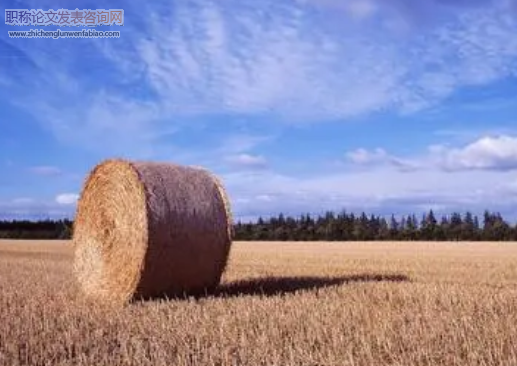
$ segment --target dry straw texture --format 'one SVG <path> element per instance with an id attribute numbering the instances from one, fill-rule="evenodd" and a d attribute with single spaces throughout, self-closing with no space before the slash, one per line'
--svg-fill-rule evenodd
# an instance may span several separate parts
<path id="1" fill-rule="evenodd" d="M 73 238 L 75 250 L 74 271 L 82 291 L 88 297 L 105 302 L 125 303 L 133 299 L 161 296 L 172 296 L 209 291 L 218 285 L 226 265 L 231 243 L 231 216 L 229 203 L 223 187 L 216 177 L 202 169 L 162 163 L 132 162 L 121 160 L 108 160 L 98 165 L 91 173 L 86 182 L 78 205 Z"/>

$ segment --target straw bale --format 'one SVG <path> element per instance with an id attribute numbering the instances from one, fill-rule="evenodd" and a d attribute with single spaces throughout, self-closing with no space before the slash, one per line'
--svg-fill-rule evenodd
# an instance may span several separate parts
<path id="1" fill-rule="evenodd" d="M 232 225 L 230 205 L 222 184 L 214 175 L 203 169 L 164 163 L 126 161 L 117 159 L 105 161 L 95 167 L 86 180 L 78 205 L 74 228 L 74 272 L 83 294 L 105 302 L 124 303 L 134 299 L 162 296 L 174 296 L 211 291 L 218 285 L 226 265 L 231 245 Z"/>

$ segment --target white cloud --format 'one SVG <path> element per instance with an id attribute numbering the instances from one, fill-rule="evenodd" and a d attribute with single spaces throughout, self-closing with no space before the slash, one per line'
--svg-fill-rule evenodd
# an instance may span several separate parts
<path id="1" fill-rule="evenodd" d="M 402 172 L 390 166 L 376 168 L 378 169 L 325 174 L 318 177 L 298 177 L 282 175 L 271 171 L 251 174 L 241 173 L 227 174 L 222 178 L 230 194 L 233 209 L 237 219 L 261 215 L 273 215 L 281 212 L 295 214 L 306 212 L 319 213 L 329 210 L 342 210 L 374 212 L 387 214 L 416 213 L 422 212 L 430 208 L 445 212 L 471 210 L 479 212 L 485 209 L 498 210 L 511 213 L 515 217 L 515 206 L 517 202 L 517 192 L 515 188 L 516 174 L 512 172 L 474 171 L 459 171 L 452 175 L 440 169 L 430 167 L 429 170 Z"/>
<path id="2" fill-rule="evenodd" d="M 496 137 L 489 136 L 481 138 L 476 141 L 461 148 L 450 148 L 443 146 L 435 146 L 430 150 L 440 166 L 447 170 L 517 170 L 517 137 L 501 135 Z"/>
<path id="3" fill-rule="evenodd" d="M 77 201 L 79 197 L 79 195 L 72 193 L 62 193 L 64 194 L 59 194 L 55 199 L 56 203 L 57 203 L 61 205 L 74 205 Z"/>
<path id="4" fill-rule="evenodd" d="M 262 194 L 255 197 L 255 199 L 259 201 L 272 202 L 274 199 L 274 197 L 270 195 L 266 194 Z"/>
<path id="5" fill-rule="evenodd" d="M 437 169 L 441 169 L 445 171 L 474 170 L 492 170 L 496 171 L 517 170 L 517 137 L 509 135 L 499 135 L 497 136 L 485 136 L 478 139 L 461 147 L 450 147 L 443 145 L 434 145 L 429 147 L 426 155 L 420 156 L 415 156 L 410 159 L 405 159 L 388 154 L 384 149 L 378 148 L 373 150 L 369 150 L 362 148 L 346 153 L 347 160 L 353 164 L 367 166 L 386 166 L 393 165 L 408 170 Z"/>
<path id="6" fill-rule="evenodd" d="M 306 4 L 314 4 L 324 8 L 337 9 L 341 11 L 346 15 L 354 19 L 360 20 L 364 20 L 369 18 L 375 15 L 379 10 L 379 2 L 375 0 L 350 0 L 346 1 L 334 0 L 298 0 L 299 3 Z"/>
<path id="7" fill-rule="evenodd" d="M 0 220 L 7 219 L 40 219 L 55 218 L 57 219 L 66 217 L 71 218 L 73 214 L 71 207 L 58 204 L 55 202 L 50 202 L 28 197 L 22 197 L 7 201 L 0 200 Z"/>
<path id="8" fill-rule="evenodd" d="M 279 9 L 267 16 L 268 27 L 257 26 L 262 20 L 261 10 L 257 7 L 235 7 L 235 17 L 229 18 L 221 7 L 212 4 L 204 7 L 204 11 L 197 14 L 191 14 L 175 22 L 151 24 L 158 35 L 156 41 L 143 40 L 138 47 L 140 53 L 134 56 L 145 64 L 150 85 L 163 99 L 171 102 L 170 107 L 180 113 L 218 113 L 222 112 L 255 114 L 268 111 L 293 118 L 312 119 L 330 115 L 347 116 L 377 109 L 385 105 L 385 97 L 395 85 L 397 74 L 396 65 L 378 48 L 363 49 L 364 39 L 354 36 L 336 38 L 326 34 L 322 29 L 308 21 L 304 10 L 296 8 Z M 201 35 L 194 39 L 184 30 L 193 28 Z"/>
<path id="9" fill-rule="evenodd" d="M 220 1 L 172 2 L 158 12 L 149 5 L 144 26 L 127 29 L 131 36 L 117 42 L 84 42 L 69 49 L 70 58 L 55 58 L 59 45 L 12 45 L 23 57 L 24 63 L 7 76 L 0 72 L 0 79 L 9 78 L 10 89 L 5 88 L 5 95 L 10 102 L 30 111 L 63 142 L 105 153 L 149 157 L 162 149 L 156 142 L 162 132 L 178 127 L 186 117 L 213 114 L 272 116 L 289 123 L 342 119 L 384 110 L 412 113 L 436 104 L 463 87 L 486 84 L 517 74 L 517 21 L 503 1 L 487 2 L 478 1 L 459 10 L 436 1 L 425 2 L 365 0 L 342 1 L 322 0 L 325 7 L 337 4 L 361 22 L 332 22 L 336 10 L 324 10 L 324 22 L 314 11 L 311 1 L 282 3 L 270 0 L 254 3 L 243 3 L 236 0 Z M 80 72 L 76 66 L 85 49 L 92 50 L 84 62 L 104 64 L 111 77 L 95 78 Z M 419 19 L 429 13 L 433 21 L 402 36 L 386 24 L 404 23 L 404 17 Z M 447 17 L 441 13 L 446 7 Z"/>
<path id="10" fill-rule="evenodd" d="M 188 2 L 171 2 L 171 13 L 147 12 L 154 15 L 141 20 L 145 26 L 126 29 L 131 36 L 116 42 L 82 42 L 80 46 L 70 46 L 68 58 L 55 57 L 58 45 L 17 45 L 27 59 L 34 64 L 33 68 L 17 66 L 22 78 L 0 74 L 0 79 L 8 78 L 10 87 L 4 89 L 7 100 L 34 114 L 62 143 L 88 149 L 94 154 L 138 158 L 183 156 L 171 143 L 159 144 L 160 137 L 180 129 L 182 123 L 198 123 L 190 117 L 227 114 L 264 117 L 276 122 L 297 123 L 338 120 L 385 110 L 412 113 L 436 104 L 463 87 L 486 84 L 514 75 L 517 68 L 517 21 L 503 5 L 483 2 L 483 8 L 472 6 L 457 12 L 451 11 L 443 22 L 440 15 L 425 27 L 401 36 L 388 23 L 404 22 L 401 15 L 409 11 L 412 19 L 438 12 L 437 2 L 420 2 L 367 0 L 339 1 L 342 8 L 359 22 L 333 22 L 334 8 L 316 16 L 308 2 L 281 3 L 271 0 L 253 3 L 193 0 Z M 242 169 L 263 169 L 268 162 L 253 150 L 261 141 L 243 136 L 229 141 L 217 153 L 217 158 L 227 157 L 226 162 Z M 366 165 L 389 165 L 402 171 L 417 169 L 414 163 L 378 150 L 350 152 L 349 161 Z M 78 58 L 85 54 L 90 56 L 85 62 L 105 65 L 106 73 L 99 78 L 81 73 Z M 443 156 L 453 156 L 452 160 L 465 159 L 464 154 L 446 151 Z M 333 0 L 324 0 L 325 6 L 339 3 Z M 83 52 L 88 46 L 100 52 Z M 486 166 L 495 163 L 487 157 Z M 208 155 L 204 150 L 196 158 Z"/>
<path id="11" fill-rule="evenodd" d="M 460 11 L 464 12 L 477 7 L 499 5 L 505 6 L 506 8 L 511 9 L 513 4 L 517 4 L 514 0 L 497 0 L 493 1 L 479 0 L 427 0 L 416 3 L 412 0 L 351 0 L 347 1 L 337 0 L 297 0 L 301 3 L 307 3 L 316 5 L 323 8 L 327 8 L 333 11 L 337 10 L 341 11 L 340 15 L 348 16 L 358 20 L 368 20 L 373 16 L 387 16 L 386 24 L 399 29 L 421 28 L 426 25 L 433 25 L 445 15 Z"/>
<path id="12" fill-rule="evenodd" d="M 158 94 L 169 112 L 178 114 L 231 113 L 248 114 L 271 113 L 298 121 L 343 118 L 389 109 L 409 113 L 431 106 L 463 87 L 488 83 L 514 74 L 517 63 L 517 41 L 512 41 L 517 21 L 500 2 L 480 3 L 459 9 L 434 2 L 417 6 L 405 0 L 388 3 L 373 1 L 339 2 L 340 6 L 359 17 L 367 18 L 374 14 L 387 19 L 393 18 L 395 13 L 414 18 L 427 13 L 436 14 L 436 22 L 403 36 L 385 29 L 380 21 L 369 24 L 343 24 L 333 27 L 315 21 L 307 1 L 294 5 L 277 5 L 267 2 L 272 11 L 266 13 L 262 8 L 267 4 L 243 6 L 233 2 L 203 2 L 187 8 L 179 4 L 175 10 L 179 18 L 173 23 L 167 18 L 154 18 L 149 26 L 155 38 L 134 38 L 133 70 L 143 70 L 150 87 Z M 126 52 L 110 51 L 110 58 L 121 59 Z M 447 21 L 439 14 L 444 8 L 448 11 Z M 232 8 L 231 17 L 225 10 L 226 5 Z M 331 0 L 322 3 L 338 3 Z"/>
<path id="13" fill-rule="evenodd" d="M 383 148 L 377 148 L 373 150 L 369 150 L 362 148 L 357 149 L 346 153 L 346 160 L 353 164 L 363 166 L 369 166 L 390 165 L 396 167 L 401 171 L 411 171 L 419 169 L 419 162 L 401 158 L 388 154 Z"/>
<path id="14" fill-rule="evenodd" d="M 147 157 L 151 152 L 154 144 L 149 143 L 164 133 L 170 133 L 171 128 L 156 125 L 159 117 L 158 106 L 151 103 L 132 100 L 115 95 L 109 95 L 103 91 L 81 99 L 78 91 L 72 91 L 78 99 L 67 105 L 46 101 L 44 97 L 37 102 L 32 102 L 32 106 L 40 118 L 44 115 L 50 122 L 50 127 L 58 139 L 64 143 L 97 151 L 100 146 L 105 153 L 122 155 L 130 152 L 134 156 Z M 65 84 L 69 76 L 63 76 Z M 80 121 L 80 127 L 75 124 Z M 61 92 L 66 93 L 63 89 Z"/>
<path id="15" fill-rule="evenodd" d="M 52 166 L 34 166 L 28 170 L 34 174 L 44 176 L 54 176 L 59 175 L 63 172 L 58 167 Z"/>
<path id="16" fill-rule="evenodd" d="M 367 150 L 363 148 L 360 148 L 353 151 L 346 153 L 346 156 L 348 160 L 355 164 L 365 165 L 369 164 L 384 163 L 389 160 L 389 156 L 384 149 L 380 148 L 376 148 L 375 150 L 371 151 Z"/>
<path id="17" fill-rule="evenodd" d="M 22 197 L 20 198 L 16 198 L 12 200 L 12 204 L 18 206 L 28 205 L 34 203 L 35 201 L 34 199 L 26 197 Z"/>
<path id="18" fill-rule="evenodd" d="M 267 167 L 267 160 L 263 156 L 247 154 L 243 153 L 238 155 L 232 156 L 227 157 L 226 160 L 231 164 L 239 168 L 248 169 L 263 169 Z"/>
<path id="19" fill-rule="evenodd" d="M 378 9 L 378 8 L 374 1 L 366 0 L 357 0 L 353 1 L 347 1 L 344 5 L 346 9 L 354 18 L 361 19 L 367 18 L 373 15 Z"/>
<path id="20" fill-rule="evenodd" d="M 258 146 L 258 145 L 272 141 L 275 137 L 271 135 L 266 136 L 258 135 L 254 135 L 243 133 L 238 133 L 234 134 L 231 134 L 225 137 L 218 148 L 217 147 L 217 152 L 223 154 L 236 154 L 248 152 Z"/>
<path id="21" fill-rule="evenodd" d="M 255 216 L 276 214 L 280 212 L 296 214 L 307 212 L 319 213 L 328 210 L 364 210 L 370 212 L 393 213 L 416 213 L 432 209 L 444 212 L 471 210 L 479 212 L 485 209 L 498 210 L 515 218 L 517 214 L 514 207 L 517 203 L 517 137 L 504 135 L 494 137 L 486 136 L 460 147 L 431 147 L 426 154 L 405 159 L 393 156 L 381 148 L 372 150 L 358 149 L 347 154 L 348 162 L 369 169 L 342 169 L 318 175 L 299 177 L 280 174 L 270 170 L 227 174 L 224 179 L 235 207 L 236 217 L 249 218 Z"/>

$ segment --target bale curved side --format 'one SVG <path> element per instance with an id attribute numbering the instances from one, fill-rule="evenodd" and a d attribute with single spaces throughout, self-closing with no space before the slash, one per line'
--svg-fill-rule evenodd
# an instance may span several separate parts
<path id="1" fill-rule="evenodd" d="M 228 215 L 227 202 L 221 192 L 222 187 L 210 173 L 202 169 L 171 164 L 145 162 L 133 164 L 146 190 L 148 218 L 149 243 L 141 280 L 135 295 L 137 297 L 148 297 L 166 295 L 174 296 L 186 293 L 197 293 L 213 289 L 219 282 L 227 261 L 231 242 L 231 220 Z"/>

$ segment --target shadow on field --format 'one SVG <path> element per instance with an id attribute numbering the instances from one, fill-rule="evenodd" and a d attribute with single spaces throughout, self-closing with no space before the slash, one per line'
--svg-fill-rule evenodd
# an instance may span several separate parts
<path id="1" fill-rule="evenodd" d="M 251 295 L 252 296 L 275 296 L 292 293 L 299 291 L 307 291 L 343 285 L 348 283 L 367 282 L 406 282 L 411 280 L 408 276 L 401 274 L 359 274 L 336 277 L 310 277 L 306 276 L 296 277 L 268 277 L 237 281 L 219 286 L 212 294 L 208 294 L 208 296 L 219 297 L 230 297 Z"/>
<path id="2" fill-rule="evenodd" d="M 300 276 L 296 277 L 263 277 L 237 281 L 223 284 L 214 289 L 181 294 L 165 294 L 161 296 L 141 297 L 137 299 L 133 299 L 134 302 L 142 302 L 157 300 L 185 300 L 189 298 L 201 299 L 216 298 L 228 298 L 242 296 L 264 296 L 268 297 L 277 296 L 293 293 L 300 291 L 309 291 L 343 285 L 348 283 L 369 282 L 409 282 L 411 278 L 402 274 L 359 274 L 335 277 Z"/>

